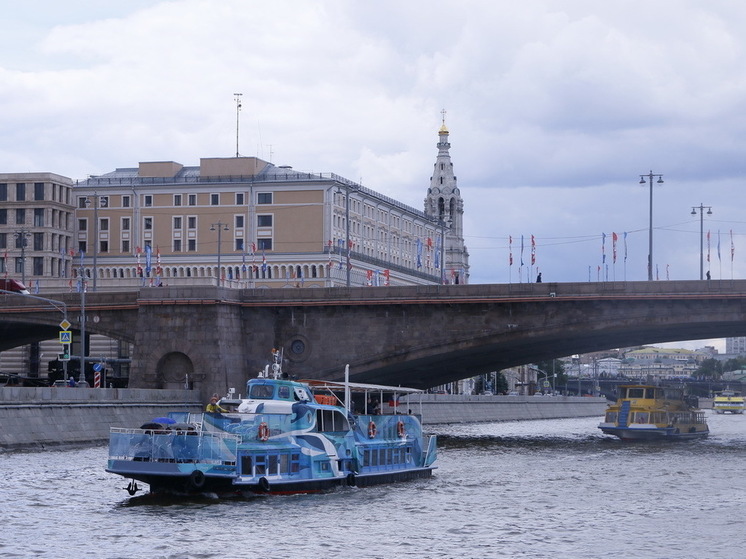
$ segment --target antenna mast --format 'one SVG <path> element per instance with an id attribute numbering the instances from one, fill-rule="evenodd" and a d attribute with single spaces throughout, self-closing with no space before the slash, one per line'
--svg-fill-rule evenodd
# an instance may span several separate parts
<path id="1" fill-rule="evenodd" d="M 239 157 L 239 115 L 241 108 L 241 99 L 242 93 L 234 93 L 235 100 L 236 104 L 236 157 Z"/>

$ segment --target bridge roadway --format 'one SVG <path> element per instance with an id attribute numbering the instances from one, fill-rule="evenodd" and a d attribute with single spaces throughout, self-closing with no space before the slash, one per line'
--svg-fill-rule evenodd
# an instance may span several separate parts
<path id="1" fill-rule="evenodd" d="M 284 348 L 285 371 L 299 378 L 342 379 L 345 364 L 350 364 L 351 380 L 426 388 L 463 378 L 529 362 L 611 348 L 670 341 L 746 335 L 746 280 L 680 281 L 463 285 L 400 287 L 231 290 L 212 286 L 147 288 L 136 291 L 86 293 L 87 331 L 134 343 L 130 387 L 175 388 L 183 385 L 186 374 L 204 394 L 234 386 L 239 393 L 247 380 L 267 363 L 271 347 Z M 0 351 L 33 341 L 56 339 L 62 314 L 41 301 L 19 295 L 0 295 Z M 76 293 L 43 293 L 45 297 L 65 301 L 74 330 L 80 326 L 80 295 Z"/>

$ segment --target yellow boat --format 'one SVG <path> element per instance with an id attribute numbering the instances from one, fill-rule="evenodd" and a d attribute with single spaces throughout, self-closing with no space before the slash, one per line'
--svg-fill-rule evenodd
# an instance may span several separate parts
<path id="1" fill-rule="evenodd" d="M 666 387 L 650 385 L 621 385 L 619 389 L 619 399 L 608 408 L 603 422 L 598 425 L 603 433 L 613 435 L 623 440 L 640 440 L 685 439 L 705 437 L 710 433 L 705 418 L 705 413 L 689 403 L 686 399 L 682 388 Z"/>
<path id="2" fill-rule="evenodd" d="M 743 414 L 746 405 L 743 396 L 739 393 L 729 389 L 725 389 L 714 397 L 713 408 L 717 414 L 729 413 L 738 414 Z"/>

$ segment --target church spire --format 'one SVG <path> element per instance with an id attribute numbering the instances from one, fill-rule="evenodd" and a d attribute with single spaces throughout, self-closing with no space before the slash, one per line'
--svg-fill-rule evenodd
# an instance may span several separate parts
<path id="1" fill-rule="evenodd" d="M 445 224 L 446 230 L 445 248 L 446 252 L 445 258 L 446 272 L 455 280 L 457 276 L 460 283 L 467 283 L 469 265 L 468 260 L 468 253 L 464 244 L 463 233 L 463 203 L 454 173 L 450 154 L 449 131 L 445 122 L 446 112 L 444 108 L 441 112 L 442 123 L 438 133 L 439 140 L 437 144 L 438 152 L 425 203 L 425 213 L 434 219 Z"/>

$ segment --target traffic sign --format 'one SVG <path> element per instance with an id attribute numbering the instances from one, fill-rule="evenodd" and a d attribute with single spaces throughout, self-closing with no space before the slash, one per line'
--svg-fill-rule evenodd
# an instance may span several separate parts
<path id="1" fill-rule="evenodd" d="M 68 330 L 63 330 L 59 332 L 59 340 L 61 344 L 71 344 L 72 342 L 72 332 Z"/>
<path id="2" fill-rule="evenodd" d="M 59 325 L 62 330 L 69 330 L 69 329 L 72 324 L 68 321 L 65 318 Z"/>

